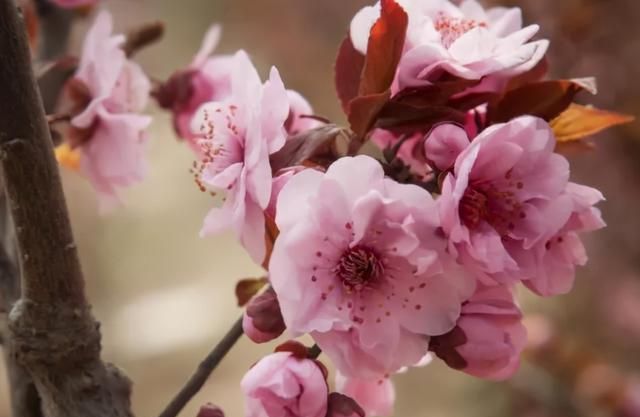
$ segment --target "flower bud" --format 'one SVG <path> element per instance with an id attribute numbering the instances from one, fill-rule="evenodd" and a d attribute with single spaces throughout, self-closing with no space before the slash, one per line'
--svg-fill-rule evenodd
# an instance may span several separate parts
<path id="1" fill-rule="evenodd" d="M 283 333 L 286 328 L 280 309 L 277 297 L 273 289 L 269 288 L 262 294 L 256 297 L 249 302 L 243 317 L 243 329 L 246 335 L 253 341 L 257 343 L 265 343 L 278 337 Z"/>
<path id="2" fill-rule="evenodd" d="M 197 417 L 223 417 L 225 416 L 223 411 L 217 406 L 210 403 L 207 403 L 201 407 L 197 415 Z"/>
<path id="3" fill-rule="evenodd" d="M 342 394 L 336 393 L 334 392 L 329 395 L 327 413 L 327 417 L 365 417 L 365 411 L 351 398 Z"/>

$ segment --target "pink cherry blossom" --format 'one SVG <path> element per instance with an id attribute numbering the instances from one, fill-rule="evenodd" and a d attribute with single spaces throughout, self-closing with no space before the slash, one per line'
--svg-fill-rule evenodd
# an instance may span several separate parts
<path id="1" fill-rule="evenodd" d="M 358 404 L 365 411 L 367 416 L 373 417 L 375 416 L 379 417 L 392 416 L 395 399 L 395 389 L 392 382 L 389 378 L 369 379 L 364 379 L 348 378 L 338 373 L 336 375 L 336 390 L 341 393 L 355 400 Z"/>
<path id="2" fill-rule="evenodd" d="M 288 90 L 287 93 L 289 98 L 290 108 L 290 114 L 286 124 L 286 127 L 289 135 L 295 135 L 319 126 L 321 123 L 317 120 L 310 118 L 305 118 L 300 116 L 309 116 L 314 114 L 312 107 L 306 99 L 299 93 L 293 90 Z"/>
<path id="3" fill-rule="evenodd" d="M 250 369 L 241 382 L 241 388 L 245 398 L 245 417 L 254 417 L 284 416 L 291 417 L 325 417 L 327 410 L 328 389 L 324 373 L 315 361 L 308 359 L 301 359 L 288 352 L 277 352 L 265 357 Z"/>
<path id="4" fill-rule="evenodd" d="M 203 157 L 197 179 L 201 186 L 215 192 L 226 192 L 226 198 L 221 208 L 213 208 L 205 219 L 201 234 L 206 235 L 218 233 L 231 228 L 256 263 L 262 263 L 266 254 L 264 211 L 270 202 L 272 177 L 269 155 L 280 149 L 286 140 L 284 125 L 289 113 L 289 103 L 287 93 L 276 69 L 272 68 L 269 79 L 263 85 L 255 68 L 244 51 L 240 51 L 234 57 L 230 97 L 220 102 L 213 102 L 203 105 L 193 123 L 202 129 L 204 137 L 200 141 Z"/>
<path id="5" fill-rule="evenodd" d="M 408 13 L 409 23 L 404 51 L 398 70 L 398 89 L 431 84 L 445 72 L 461 78 L 479 80 L 486 76 L 484 83 L 495 87 L 500 81 L 527 71 L 532 68 L 542 59 L 548 47 L 548 40 L 528 42 L 540 29 L 536 24 L 522 28 L 522 14 L 520 9 L 499 7 L 486 10 L 475 0 L 465 0 L 458 6 L 447 0 L 399 0 L 398 2 Z M 350 31 L 352 41 L 357 50 L 365 54 L 370 29 L 380 14 L 380 3 L 373 6 L 365 7 L 352 20 Z"/>
<path id="6" fill-rule="evenodd" d="M 197 140 L 199 136 L 199 128 L 192 129 L 192 120 L 202 104 L 211 101 L 221 101 L 227 98 L 231 93 L 231 79 L 234 61 L 231 55 L 212 55 L 219 42 L 221 34 L 221 29 L 219 25 L 213 25 L 206 33 L 202 46 L 188 67 L 174 73 L 167 82 L 155 91 L 154 95 L 162 107 L 171 110 L 176 133 L 190 144 L 197 153 L 201 150 Z"/>
<path id="7" fill-rule="evenodd" d="M 542 245 L 543 249 L 551 237 L 560 231 L 574 209 L 574 204 L 567 194 L 573 186 L 569 186 L 569 164 L 565 158 L 553 152 L 555 145 L 555 138 L 551 129 L 544 120 L 526 116 L 484 130 L 457 158 L 453 172 L 446 177 L 443 184 L 442 195 L 438 202 L 441 212 L 443 230 L 449 239 L 451 251 L 459 261 L 472 270 L 485 282 L 513 282 L 520 279 L 534 279 L 533 259 L 521 254 Z M 582 203 L 589 207 L 598 199 L 590 195 L 590 204 Z"/>
<path id="8" fill-rule="evenodd" d="M 294 175 L 303 170 L 308 168 L 301 166 L 293 166 L 291 167 L 285 168 L 278 171 L 274 176 L 272 182 L 272 189 L 270 201 L 265 213 L 266 216 L 275 221 L 276 216 L 277 200 L 281 190 Z"/>
<path id="9" fill-rule="evenodd" d="M 76 8 L 78 7 L 92 5 L 97 3 L 101 0 L 50 0 L 51 2 L 60 7 L 65 8 Z"/>
<path id="10" fill-rule="evenodd" d="M 539 240 L 537 244 L 528 250 L 519 245 L 508 245 L 510 253 L 524 272 L 525 279 L 524 284 L 538 295 L 549 296 L 568 293 L 572 289 L 575 276 L 575 266 L 585 266 L 588 258 L 578 233 L 594 231 L 605 226 L 598 209 L 593 206 L 604 199 L 600 192 L 592 188 L 572 183 L 568 183 L 564 194 L 556 204 L 563 207 L 557 210 L 558 215 L 553 218 L 546 236 Z"/>
<path id="11" fill-rule="evenodd" d="M 420 187 L 400 184 L 384 177 L 382 166 L 369 156 L 344 157 L 332 164 L 325 173 L 313 170 L 302 171 L 289 180 L 278 197 L 276 220 L 280 233 L 274 247 L 269 268 L 271 282 L 277 294 L 287 328 L 295 335 L 310 333 L 345 376 L 365 378 L 387 374 L 418 362 L 427 352 L 428 336 L 445 333 L 451 329 L 459 314 L 461 301 L 466 298 L 473 285 L 467 278 L 447 269 L 438 251 L 446 246 L 444 240 L 436 235 L 439 219 L 431 196 Z"/>
<path id="12" fill-rule="evenodd" d="M 72 146 L 77 147 L 81 153 L 80 162 L 80 170 L 91 182 L 101 196 L 103 207 L 117 201 L 117 189 L 128 186 L 143 179 L 146 169 L 144 157 L 144 145 L 146 141 L 146 129 L 151 121 L 150 117 L 139 114 L 147 104 L 150 88 L 150 82 L 140 67 L 136 64 L 128 60 L 120 47 L 125 39 L 123 35 L 112 35 L 112 17 L 106 12 L 101 12 L 86 37 L 80 62 L 73 81 L 83 86 L 88 104 L 71 120 L 72 130 L 71 136 Z"/>
<path id="13" fill-rule="evenodd" d="M 519 366 L 520 355 L 526 344 L 526 330 L 521 321 L 522 315 L 514 301 L 511 290 L 504 286 L 493 286 L 491 287 L 479 287 L 473 296 L 463 305 L 460 318 L 454 330 L 445 335 L 432 338 L 431 347 L 435 354 L 442 359 L 451 367 L 478 377 L 496 380 L 506 379 L 513 375 Z"/>

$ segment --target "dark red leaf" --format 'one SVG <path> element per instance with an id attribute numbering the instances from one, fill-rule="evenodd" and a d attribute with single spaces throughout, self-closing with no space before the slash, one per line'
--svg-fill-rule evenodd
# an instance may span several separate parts
<path id="1" fill-rule="evenodd" d="M 359 89 L 359 96 L 365 96 L 381 93 L 389 89 L 393 81 L 400 58 L 403 50 L 408 22 L 408 16 L 404 9 L 393 0 L 381 0 L 381 16 L 371 28 L 363 71 Z"/>
<path id="2" fill-rule="evenodd" d="M 527 84 L 540 81 L 547 75 L 549 69 L 548 60 L 545 55 L 543 59 L 538 62 L 538 64 L 528 71 L 513 78 L 509 82 L 507 86 L 506 90 L 512 90 L 520 87 Z"/>
<path id="3" fill-rule="evenodd" d="M 392 100 L 417 106 L 424 105 L 446 104 L 453 96 L 479 84 L 481 80 L 468 80 L 461 78 L 439 82 L 425 86 L 405 89 L 394 96 Z"/>
<path id="4" fill-rule="evenodd" d="M 489 104 L 487 120 L 491 123 L 502 123 L 523 115 L 533 115 L 549 121 L 558 116 L 569 107 L 578 93 L 585 90 L 595 94 L 596 89 L 594 79 L 585 79 L 544 81 L 527 84 L 507 92 L 499 99 Z"/>
<path id="5" fill-rule="evenodd" d="M 334 70 L 335 72 L 335 85 L 337 93 L 344 111 L 348 114 L 349 102 L 357 96 L 365 60 L 365 56 L 355 49 L 349 35 L 343 41 L 341 45 L 337 56 Z"/>
<path id="6" fill-rule="evenodd" d="M 270 156 L 271 167 L 274 174 L 282 169 L 300 165 L 324 165 L 328 162 L 334 161 L 338 155 L 335 146 L 336 139 L 341 135 L 346 133 L 345 129 L 332 124 L 327 124 L 314 129 L 309 130 L 289 138 L 282 149 Z"/>
<path id="7" fill-rule="evenodd" d="M 428 131 L 435 124 L 444 120 L 460 124 L 464 124 L 465 118 L 465 113 L 447 106 L 437 105 L 416 106 L 409 104 L 393 101 L 386 104 L 379 114 L 376 126 L 378 127 L 405 133 L 417 131 Z"/>
<path id="8" fill-rule="evenodd" d="M 351 101 L 349 108 L 349 121 L 352 131 L 359 137 L 363 137 L 372 127 L 374 125 L 379 113 L 387 103 L 390 97 L 390 91 L 385 91 L 385 92 L 358 97 Z"/>

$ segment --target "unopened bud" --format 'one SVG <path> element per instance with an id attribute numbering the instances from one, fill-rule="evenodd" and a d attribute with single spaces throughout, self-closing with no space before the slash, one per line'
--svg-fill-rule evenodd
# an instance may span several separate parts
<path id="1" fill-rule="evenodd" d="M 330 394 L 328 400 L 327 417 L 365 417 L 365 411 L 358 405 L 356 401 L 349 397 L 342 394 L 336 393 L 335 392 Z"/>
<path id="2" fill-rule="evenodd" d="M 246 309 L 243 319 L 243 329 L 246 335 L 252 340 L 257 343 L 265 343 L 278 337 L 283 333 L 286 328 L 280 309 L 276 294 L 270 287 L 262 294 L 256 297 L 250 301 Z"/>
<path id="3" fill-rule="evenodd" d="M 197 417 L 224 417 L 224 412 L 218 407 L 210 403 L 207 403 L 201 407 L 197 415 Z"/>

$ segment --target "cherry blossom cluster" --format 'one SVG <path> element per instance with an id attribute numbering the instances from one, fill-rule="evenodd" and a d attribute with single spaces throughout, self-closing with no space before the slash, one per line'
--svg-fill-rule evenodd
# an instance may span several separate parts
<path id="1" fill-rule="evenodd" d="M 309 335 L 317 345 L 311 349 L 289 340 L 253 366 L 241 382 L 248 417 L 278 416 L 319 417 L 391 415 L 395 394 L 389 378 L 438 357 L 453 369 L 493 381 L 511 377 L 516 370 L 527 338 L 514 292 L 520 285 L 543 297 L 570 292 L 577 268 L 588 261 L 580 235 L 605 227 L 596 205 L 604 198 L 597 189 L 571 182 L 569 162 L 560 152 L 562 146 L 624 121 L 622 116 L 573 103 L 579 91 L 596 92 L 593 79 L 547 80 L 547 40 L 534 40 L 538 25 L 524 26 L 520 8 L 484 8 L 475 0 L 383 0 L 358 12 L 353 18 L 348 35 L 340 47 L 335 68 L 336 89 L 350 126 L 344 128 L 316 115 L 302 94 L 286 88 L 275 66 L 263 81 L 246 51 L 215 55 L 222 29 L 212 26 L 192 61 L 165 81 L 152 83 L 122 48 L 126 37 L 113 34 L 110 15 L 101 11 L 88 34 L 74 75 L 66 85 L 69 129 L 57 151 L 60 162 L 80 169 L 107 203 L 115 200 L 118 190 L 143 179 L 146 129 L 152 120 L 141 113 L 150 97 L 172 115 L 175 132 L 193 151 L 196 161 L 191 169 L 198 189 L 223 199 L 207 213 L 201 232 L 204 237 L 231 230 L 254 262 L 265 267 L 265 279 L 238 284 L 239 291 L 248 292 L 242 326 L 247 336 L 257 343 L 270 342 L 285 333 L 291 338 Z M 321 349 L 336 369 L 335 393 L 329 388 L 327 368 L 316 359 Z M 583 122 L 598 113 L 599 125 Z"/>

